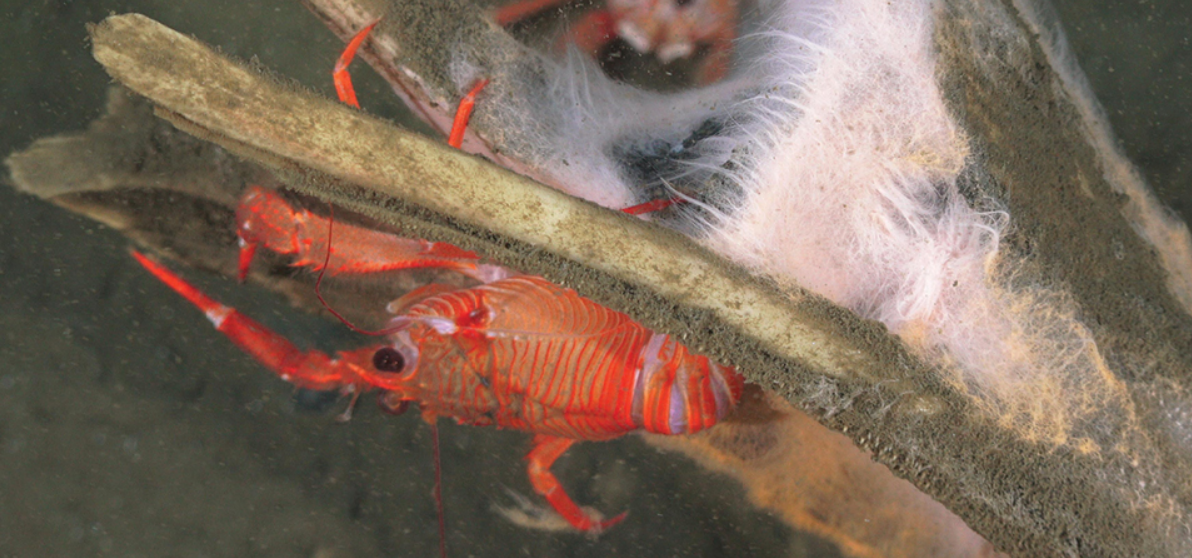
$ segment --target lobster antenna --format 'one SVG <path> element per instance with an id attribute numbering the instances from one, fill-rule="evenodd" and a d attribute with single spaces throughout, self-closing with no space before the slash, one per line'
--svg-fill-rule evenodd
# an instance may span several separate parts
<path id="1" fill-rule="evenodd" d="M 338 95 L 341 101 L 354 107 L 359 108 L 347 69 L 353 58 L 357 49 L 380 20 L 378 19 L 365 27 L 355 35 L 341 55 L 333 72 Z M 328 304 L 321 292 L 321 285 L 329 264 L 332 247 L 334 219 L 334 206 L 328 202 L 328 221 L 327 246 L 323 265 L 319 272 L 315 285 L 315 294 L 322 306 L 352 331 L 366 335 L 375 336 L 385 335 L 401 329 L 401 325 L 376 331 L 365 330 L 356 326 Z M 437 426 L 432 421 L 431 428 L 435 476 L 434 493 L 437 510 L 440 548 L 440 558 L 447 558 L 445 518 L 441 487 L 441 463 L 439 438 Z M 452 130 L 452 137 L 460 136 L 458 141 L 462 143 L 462 130 Z M 348 414 L 360 392 L 356 392 L 349 407 Z M 483 87 L 483 83 L 476 86 L 476 91 Z M 474 92 L 469 96 L 474 98 Z"/>
<path id="2" fill-rule="evenodd" d="M 328 268 L 333 237 L 334 209 L 332 204 L 328 202 L 328 222 L 327 247 L 323 264 L 320 269 L 316 281 L 314 290 L 317 298 L 323 307 L 353 332 L 371 336 L 383 336 L 398 330 L 400 326 L 378 330 L 366 330 L 358 327 L 331 306 L 325 299 L 321 291 L 321 285 Z"/>
<path id="3" fill-rule="evenodd" d="M 433 422 L 429 424 L 431 431 L 435 478 L 434 479 L 434 495 L 438 520 L 438 528 L 440 544 L 440 558 L 447 558 L 447 554 L 445 520 L 445 511 L 442 496 L 442 473 L 439 432 L 437 427 L 437 423 Z"/>
<path id="4" fill-rule="evenodd" d="M 376 336 L 385 335 L 398 329 L 402 326 L 374 331 L 362 329 L 356 326 L 328 304 L 321 292 L 321 285 L 328 268 L 333 238 L 334 214 L 334 206 L 328 202 L 328 222 L 327 245 L 323 265 L 320 270 L 315 285 L 315 293 L 322 306 L 352 331 L 367 335 Z M 434 487 L 434 496 L 437 510 L 440 545 L 440 558 L 447 558 L 445 519 L 444 507 L 442 497 L 442 486 L 441 455 L 438 429 L 436 423 L 430 423 L 435 476 Z M 346 415 L 350 417 L 350 411 L 360 392 L 353 394 L 353 398 Z"/>

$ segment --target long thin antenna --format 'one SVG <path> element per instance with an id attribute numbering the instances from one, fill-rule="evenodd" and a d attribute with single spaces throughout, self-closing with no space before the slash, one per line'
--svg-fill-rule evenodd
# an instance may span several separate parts
<path id="1" fill-rule="evenodd" d="M 441 558 L 447 558 L 447 554 L 445 520 L 445 512 L 442 497 L 442 473 L 439 434 L 437 424 L 431 422 L 430 427 L 431 428 L 435 477 L 434 486 L 434 494 L 438 516 L 438 523 L 440 543 L 440 554 Z"/>
<path id="2" fill-rule="evenodd" d="M 315 294 L 322 306 L 352 331 L 362 334 L 372 336 L 382 336 L 392 333 L 399 328 L 389 328 L 378 330 L 366 330 L 356 326 L 327 303 L 321 291 L 321 285 L 328 268 L 333 238 L 334 208 L 332 204 L 328 202 L 328 222 L 327 245 L 324 262 L 319 272 L 315 285 Z"/>
<path id="3" fill-rule="evenodd" d="M 333 73 L 340 100 L 354 107 L 359 108 L 347 69 L 357 49 L 380 20 L 378 19 L 361 30 L 351 41 L 339 59 Z M 328 222 L 327 247 L 323 265 L 319 272 L 315 285 L 315 293 L 322 306 L 354 332 L 372 336 L 386 335 L 400 329 L 401 326 L 375 331 L 364 330 L 354 325 L 326 302 L 321 291 L 321 285 L 328 267 L 332 247 L 334 216 L 334 206 L 328 202 Z M 435 475 L 434 494 L 437 509 L 440 546 L 440 558 L 447 558 L 445 516 L 442 498 L 442 482 L 440 444 L 438 431 L 436 423 L 430 423 L 431 429 Z M 468 118 L 471 113 L 475 96 L 489 80 L 482 80 L 465 96 L 458 111 L 449 140 L 456 149 L 460 147 Z M 355 403 L 358 392 L 354 395 L 352 403 Z"/>

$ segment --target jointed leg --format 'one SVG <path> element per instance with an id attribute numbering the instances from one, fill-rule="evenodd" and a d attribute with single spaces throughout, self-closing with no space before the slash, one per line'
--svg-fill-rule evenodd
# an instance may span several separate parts
<path id="1" fill-rule="evenodd" d="M 489 79 L 481 79 L 475 83 L 468 93 L 460 100 L 453 122 L 452 128 L 448 138 L 448 145 L 457 149 L 461 148 L 466 129 L 475 105 L 475 98 L 479 93 L 488 83 Z"/>
<path id="2" fill-rule="evenodd" d="M 581 509 L 566 493 L 557 479 L 550 470 L 551 465 L 577 440 L 539 434 L 534 437 L 534 446 L 527 456 L 529 478 L 536 492 L 545 497 L 555 510 L 577 530 L 592 533 L 599 533 L 621 522 L 627 516 L 624 512 L 610 519 L 601 521 L 594 519 Z"/>
<path id="3" fill-rule="evenodd" d="M 354 36 L 338 59 L 333 71 L 333 78 L 340 101 L 353 107 L 360 109 L 351 79 L 347 69 L 353 59 L 359 47 L 379 21 L 377 20 L 365 27 Z"/>

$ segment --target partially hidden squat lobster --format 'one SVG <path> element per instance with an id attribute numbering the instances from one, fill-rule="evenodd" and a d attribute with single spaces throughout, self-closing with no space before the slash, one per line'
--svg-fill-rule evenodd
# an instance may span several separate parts
<path id="1" fill-rule="evenodd" d="M 661 434 L 686 434 L 709 428 L 728 413 L 740 399 L 744 380 L 732 369 L 695 354 L 669 336 L 653 332 L 629 318 L 544 279 L 480 264 L 477 254 L 446 244 L 411 239 L 348 224 L 333 224 L 329 219 L 294 207 L 274 191 L 250 186 L 242 196 L 236 215 L 241 246 L 240 275 L 244 278 L 257 247 L 296 256 L 295 264 L 349 275 L 412 267 L 435 267 L 465 273 L 483 284 L 462 290 L 438 284 L 425 285 L 390 303 L 386 342 L 332 355 L 302 350 L 256 321 L 212 299 L 157 262 L 135 251 L 133 255 L 147 270 L 203 311 L 216 328 L 252 357 L 286 381 L 302 388 L 358 394 L 371 390 L 381 391 L 377 402 L 387 411 L 402 412 L 411 401 L 419 404 L 423 418 L 432 424 L 439 417 L 452 417 L 460 423 L 524 430 L 535 434 L 527 471 L 532 485 L 575 530 L 597 533 L 623 520 L 625 513 L 605 520 L 585 512 L 568 496 L 549 468 L 577 440 L 607 440 L 638 429 Z M 346 66 L 371 27 L 352 40 L 336 67 L 336 83 L 342 101 L 356 104 Z M 463 99 L 449 142 L 458 148 L 473 99 L 483 82 Z M 656 204 L 628 208 L 631 213 L 651 212 Z M 333 225 L 337 246 L 330 247 Z"/>
<path id="2" fill-rule="evenodd" d="M 704 85 L 718 81 L 727 75 L 736 32 L 737 18 L 737 0 L 607 0 L 604 7 L 589 11 L 569 29 L 564 40 L 594 57 L 614 38 L 622 39 L 637 51 L 644 54 L 652 53 L 664 64 L 694 55 L 701 46 L 708 50 L 698 62 L 696 83 Z M 519 22 L 553 7 L 561 6 L 573 0 L 513 0 L 493 10 L 493 17 L 498 24 L 507 26 Z"/>

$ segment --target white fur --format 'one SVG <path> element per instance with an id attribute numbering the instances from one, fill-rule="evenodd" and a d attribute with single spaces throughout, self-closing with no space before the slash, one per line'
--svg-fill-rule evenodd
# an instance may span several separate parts
<path id="1" fill-rule="evenodd" d="M 609 80 L 582 55 L 572 49 L 561 63 L 543 61 L 549 72 L 544 84 L 492 84 L 486 91 L 486 103 L 476 114 L 500 123 L 502 149 L 516 156 L 519 171 L 566 192 L 610 208 L 634 206 L 639 185 L 627 182 L 618 163 L 605 149 L 619 139 L 628 137 L 651 138 L 670 136 L 680 140 L 684 129 L 682 124 L 697 120 L 715 111 L 715 104 L 734 86 L 718 85 L 706 91 L 672 95 L 650 93 Z M 454 61 L 452 73 L 461 91 L 481 73 L 463 59 Z"/>

